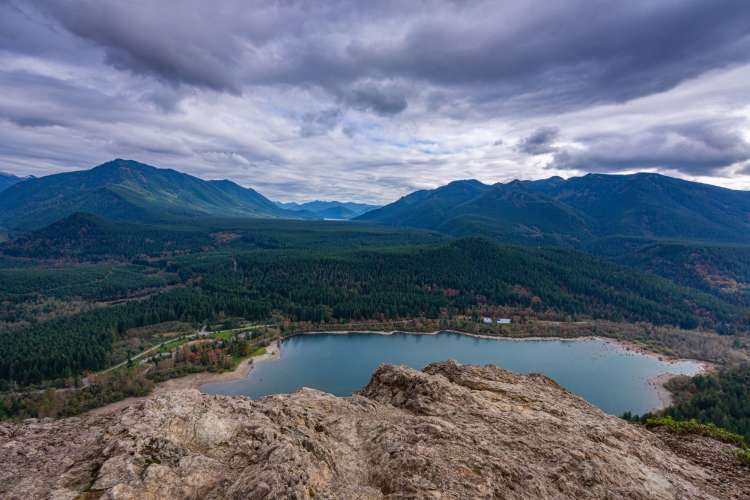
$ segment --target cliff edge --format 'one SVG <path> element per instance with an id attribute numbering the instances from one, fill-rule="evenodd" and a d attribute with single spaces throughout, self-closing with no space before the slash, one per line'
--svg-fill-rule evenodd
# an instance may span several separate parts
<path id="1" fill-rule="evenodd" d="M 468 366 L 447 362 L 428 365 L 423 371 L 386 365 L 377 368 L 368 386 L 352 397 L 342 398 L 311 389 L 254 401 L 239 397 L 207 396 L 193 390 L 175 392 L 141 401 L 115 415 L 0 424 L 0 497 L 7 499 L 56 498 L 169 499 L 188 498 L 328 498 L 357 499 L 396 498 L 622 498 L 645 499 L 699 498 L 739 498 L 743 493 L 699 463 L 673 453 L 660 436 L 605 413 L 541 375 L 519 375 L 491 366 Z"/>

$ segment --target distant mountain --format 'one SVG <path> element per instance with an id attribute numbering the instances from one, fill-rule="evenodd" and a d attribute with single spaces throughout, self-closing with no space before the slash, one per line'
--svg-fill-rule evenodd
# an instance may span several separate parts
<path id="1" fill-rule="evenodd" d="M 314 214 L 323 219 L 350 219 L 361 215 L 369 211 L 379 208 L 379 205 L 372 205 L 352 202 L 324 201 L 317 200 L 309 202 L 301 203 L 288 202 L 290 203 L 276 202 L 278 206 L 287 210 L 300 211 L 306 212 Z"/>
<path id="2" fill-rule="evenodd" d="M 504 184 L 487 185 L 475 180 L 457 181 L 433 190 L 417 191 L 389 205 L 362 215 L 357 220 L 394 225 L 431 229 L 454 235 L 483 234 L 507 242 L 529 244 L 560 244 L 583 246 L 598 238 L 620 236 L 643 238 L 742 243 L 750 242 L 750 192 L 731 190 L 654 174 L 628 175 L 591 174 L 566 180 L 557 177 L 536 181 L 515 181 Z"/>
<path id="3" fill-rule="evenodd" d="M 17 183 L 22 181 L 27 178 L 24 178 L 2 172 L 0 172 L 0 191 L 2 191 Z"/>
<path id="4" fill-rule="evenodd" d="M 117 159 L 88 170 L 53 175 L 21 181 L 7 189 L 0 198 L 0 226 L 12 230 L 29 230 L 42 227 L 77 212 L 88 212 L 111 219 L 135 222 L 164 220 L 172 218 L 204 216 L 222 216 L 286 218 L 303 218 L 302 214 L 281 208 L 254 190 L 242 187 L 228 180 L 207 181 L 170 169 L 162 169 L 129 160 Z"/>

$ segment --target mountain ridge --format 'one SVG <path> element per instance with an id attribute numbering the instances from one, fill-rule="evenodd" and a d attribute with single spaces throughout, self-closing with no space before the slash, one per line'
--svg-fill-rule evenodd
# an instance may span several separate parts
<path id="1" fill-rule="evenodd" d="M 650 173 L 627 175 L 591 174 L 566 180 L 558 177 L 532 181 L 517 181 L 488 185 L 475 180 L 455 181 L 432 190 L 416 191 L 390 204 L 362 215 L 355 220 L 441 231 L 452 235 L 485 234 L 510 243 L 529 244 L 559 244 L 581 246 L 597 238 L 617 236 L 742 243 L 750 242 L 750 192 L 733 190 Z"/>
<path id="2" fill-rule="evenodd" d="M 155 221 L 171 217 L 228 216 L 286 218 L 305 218 L 304 214 L 300 214 L 282 209 L 253 189 L 242 187 L 228 180 L 205 180 L 171 169 L 164 169 L 130 160 L 116 159 L 90 169 L 52 175 L 19 182 L 6 190 L 0 202 L 0 225 L 12 230 L 30 230 L 42 227 L 77 212 L 87 212 L 112 219 L 132 222 Z"/>
<path id="3" fill-rule="evenodd" d="M 0 171 L 0 192 L 1 192 L 15 184 L 23 181 L 27 179 L 34 178 L 30 176 L 28 177 L 20 177 L 6 172 Z"/>
<path id="4" fill-rule="evenodd" d="M 275 201 L 276 205 L 284 209 L 311 213 L 325 219 L 351 219 L 372 210 L 380 207 L 380 205 L 375 205 L 352 202 L 344 202 L 333 200 L 314 200 L 307 202 L 283 202 Z"/>

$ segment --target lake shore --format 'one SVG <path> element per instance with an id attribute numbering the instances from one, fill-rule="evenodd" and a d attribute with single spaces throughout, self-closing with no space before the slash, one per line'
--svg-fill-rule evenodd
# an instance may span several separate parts
<path id="1" fill-rule="evenodd" d="M 136 398 L 130 398 L 91 410 L 88 414 L 99 415 L 111 414 L 138 401 L 176 390 L 193 389 L 200 390 L 203 385 L 246 379 L 250 376 L 255 362 L 280 359 L 281 341 L 297 336 L 324 335 L 350 335 L 365 334 L 389 336 L 398 334 L 434 336 L 442 332 L 489 340 L 524 342 L 545 341 L 575 342 L 594 341 L 604 342 L 615 348 L 636 354 L 649 356 L 670 364 L 685 361 L 698 363 L 701 374 L 715 369 L 715 365 L 703 361 L 673 358 L 660 353 L 650 351 L 634 343 L 609 337 L 593 336 L 582 336 L 573 338 L 548 336 L 506 337 L 478 334 L 456 330 L 447 329 L 427 332 L 418 332 L 399 330 L 386 331 L 372 330 L 327 330 L 300 332 L 272 342 L 266 348 L 266 354 L 243 360 L 234 370 L 220 373 L 204 372 L 192 374 L 182 377 L 168 380 L 157 384 L 152 393 L 147 396 Z M 671 379 L 681 375 L 665 372 L 650 379 L 646 382 L 655 389 L 661 406 L 650 411 L 657 411 L 672 405 L 672 393 L 666 389 L 665 384 Z"/>
<path id="2" fill-rule="evenodd" d="M 689 361 L 700 364 L 704 371 L 710 371 L 715 369 L 715 365 L 709 362 L 685 358 L 679 358 L 652 351 L 636 343 L 630 341 L 609 337 L 589 335 L 574 337 L 544 336 L 515 337 L 480 334 L 451 329 L 445 329 L 426 332 L 399 330 L 386 331 L 372 330 L 325 330 L 300 332 L 290 335 L 284 338 L 305 335 L 345 335 L 368 334 L 389 336 L 396 334 L 421 335 L 436 335 L 442 332 L 456 334 L 476 338 L 506 341 L 551 341 L 574 342 L 593 340 L 600 341 L 615 345 L 629 351 L 655 358 L 662 362 L 673 363 Z"/>
<path id="3" fill-rule="evenodd" d="M 448 329 L 423 332 L 396 330 L 389 331 L 367 330 L 340 330 L 299 332 L 285 338 L 304 335 L 347 335 L 366 334 L 390 336 L 396 334 L 419 335 L 436 335 L 442 332 L 456 334 L 476 338 L 493 340 L 526 342 L 527 341 L 554 341 L 567 342 L 600 341 L 619 349 L 641 355 L 648 356 L 669 364 L 675 364 L 681 362 L 692 362 L 698 365 L 700 374 L 715 371 L 717 365 L 704 361 L 672 357 L 650 350 L 630 341 L 600 336 L 561 337 L 547 336 L 507 337 L 479 334 L 457 330 Z M 650 409 L 650 411 L 659 411 L 671 406 L 673 402 L 673 395 L 666 387 L 667 382 L 682 375 L 668 372 L 664 372 L 647 380 L 647 384 L 653 387 L 660 403 L 658 407 Z"/>
<path id="4" fill-rule="evenodd" d="M 663 373 L 648 380 L 648 382 L 655 390 L 660 402 L 660 407 L 652 409 L 651 411 L 656 411 L 664 409 L 672 405 L 673 403 L 673 394 L 667 389 L 666 384 L 672 379 L 682 376 L 677 374 L 667 373 Z"/>
<path id="5" fill-rule="evenodd" d="M 277 359 L 280 355 L 280 350 L 279 341 L 274 340 L 265 348 L 266 352 L 262 355 L 246 358 L 237 365 L 234 370 L 230 371 L 216 373 L 214 372 L 203 372 L 192 374 L 182 377 L 168 380 L 157 385 L 153 393 L 160 393 L 184 389 L 197 389 L 201 386 L 206 384 L 220 382 L 225 382 L 244 379 L 248 377 L 256 362 Z"/>
<path id="6" fill-rule="evenodd" d="M 280 354 L 279 341 L 274 340 L 266 348 L 266 352 L 260 356 L 250 357 L 243 360 L 231 371 L 217 373 L 211 372 L 203 372 L 192 374 L 158 383 L 148 396 L 127 398 L 101 407 L 90 410 L 86 415 L 109 415 L 117 412 L 137 402 L 166 393 L 178 390 L 193 389 L 199 390 L 200 387 L 206 384 L 218 382 L 225 382 L 244 379 L 248 377 L 252 370 L 255 362 L 277 359 Z"/>

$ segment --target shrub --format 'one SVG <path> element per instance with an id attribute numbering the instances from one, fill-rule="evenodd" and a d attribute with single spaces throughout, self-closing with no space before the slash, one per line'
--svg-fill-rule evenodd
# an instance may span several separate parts
<path id="1" fill-rule="evenodd" d="M 711 423 L 703 424 L 694 419 L 688 420 L 676 420 L 669 416 L 664 417 L 653 417 L 646 420 L 645 425 L 650 428 L 657 427 L 663 427 L 673 432 L 703 435 L 720 441 L 741 447 L 746 452 L 748 452 L 747 444 L 745 440 L 744 436 L 730 432 Z M 750 458 L 750 451 L 747 456 Z"/>

